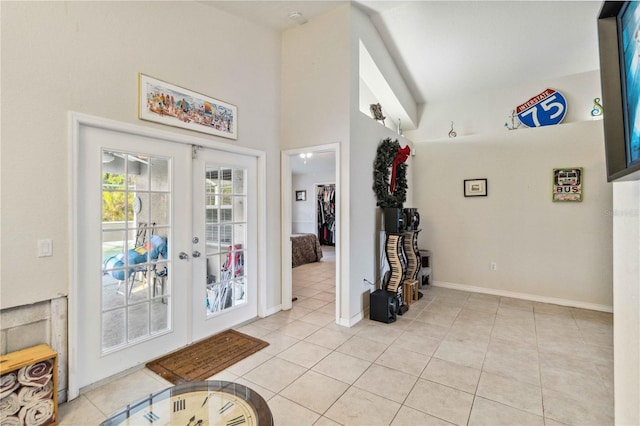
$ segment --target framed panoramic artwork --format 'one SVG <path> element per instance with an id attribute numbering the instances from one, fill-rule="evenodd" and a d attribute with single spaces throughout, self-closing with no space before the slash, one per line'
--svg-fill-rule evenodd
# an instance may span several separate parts
<path id="1" fill-rule="evenodd" d="M 476 197 L 481 196 L 479 197 L 487 196 L 488 192 L 487 179 L 469 179 L 464 181 L 464 197 Z"/>
<path id="2" fill-rule="evenodd" d="M 294 193 L 296 193 L 296 201 L 306 201 L 306 190 L 298 190 Z"/>
<path id="3" fill-rule="evenodd" d="M 576 201 L 578 202 L 582 201 L 583 187 L 583 169 L 580 167 L 572 167 L 568 168 L 559 168 L 553 169 L 553 201 Z"/>
<path id="4" fill-rule="evenodd" d="M 232 139 L 237 139 L 237 107 L 222 101 L 201 94 L 151 77 L 140 73 L 138 80 L 139 91 L 138 96 L 138 119 L 150 121 Z"/>

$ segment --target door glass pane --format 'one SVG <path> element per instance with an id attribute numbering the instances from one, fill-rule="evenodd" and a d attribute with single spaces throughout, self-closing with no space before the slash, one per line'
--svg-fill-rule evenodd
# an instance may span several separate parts
<path id="1" fill-rule="evenodd" d="M 233 240 L 235 244 L 239 244 L 243 247 L 245 247 L 246 228 L 245 224 L 235 224 L 237 225 L 233 225 Z"/>
<path id="2" fill-rule="evenodd" d="M 246 286 L 244 274 L 245 268 L 246 223 L 247 219 L 246 208 L 247 199 L 246 190 L 246 169 L 222 167 L 216 165 L 208 164 L 206 168 L 205 179 L 205 226 L 207 266 L 206 281 L 206 300 L 207 314 L 211 315 L 245 302 L 246 298 Z"/>
<path id="3" fill-rule="evenodd" d="M 169 180 L 165 177 L 169 176 L 169 163 L 168 159 L 162 158 L 151 158 L 150 171 L 150 176 L 151 190 L 154 191 L 169 192 Z"/>
<path id="4" fill-rule="evenodd" d="M 120 151 L 103 150 L 102 155 L 102 294 L 102 353 L 125 347 L 132 342 L 152 337 L 171 329 L 170 315 L 171 303 L 170 260 L 168 254 L 168 237 L 171 231 L 171 192 L 170 159 Z"/>
<path id="5" fill-rule="evenodd" d="M 168 321 L 169 321 L 168 309 L 169 307 L 166 303 L 162 302 L 160 303 L 155 303 L 151 304 L 152 311 L 151 312 L 151 333 L 157 333 L 162 331 L 168 329 L 169 325 Z"/>
<path id="6" fill-rule="evenodd" d="M 143 304 L 137 304 L 129 307 L 128 324 L 128 336 L 130 341 L 135 340 L 149 335 L 149 304 L 145 303 Z"/>
<path id="7" fill-rule="evenodd" d="M 118 310 L 108 311 L 103 311 L 102 318 L 103 324 L 109 324 L 109 327 L 102 327 L 102 348 L 111 348 L 120 346 L 126 343 L 126 334 L 125 330 L 126 318 L 126 312 L 123 308 Z"/>
<path id="8" fill-rule="evenodd" d="M 151 223 L 159 226 L 168 225 L 168 217 L 170 198 L 168 193 L 151 193 L 149 199 L 150 197 L 150 213 Z"/>
<path id="9" fill-rule="evenodd" d="M 236 223 L 246 223 L 246 210 L 243 204 L 247 198 L 244 194 L 239 196 L 234 196 L 232 200 L 233 210 L 233 216 L 232 221 Z M 230 219 L 231 222 L 231 218 Z"/>
<path id="10" fill-rule="evenodd" d="M 236 194 L 246 194 L 247 191 L 246 188 L 245 170 L 236 169 L 234 172 L 234 188 L 233 193 Z"/>

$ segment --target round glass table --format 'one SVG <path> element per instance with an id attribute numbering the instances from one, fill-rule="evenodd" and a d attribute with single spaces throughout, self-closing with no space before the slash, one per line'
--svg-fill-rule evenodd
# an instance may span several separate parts
<path id="1" fill-rule="evenodd" d="M 193 426 L 221 425 L 228 426 L 273 426 L 273 418 L 270 410 L 266 402 L 259 394 L 247 387 L 237 383 L 222 381 L 206 381 L 179 384 L 136 401 L 119 410 L 103 422 L 100 426 L 123 425 L 170 425 Z"/>

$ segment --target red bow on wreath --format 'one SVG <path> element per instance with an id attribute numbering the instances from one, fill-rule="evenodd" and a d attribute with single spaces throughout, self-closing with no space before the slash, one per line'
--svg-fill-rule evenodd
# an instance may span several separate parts
<path id="1" fill-rule="evenodd" d="M 392 166 L 390 185 L 390 193 L 394 193 L 396 189 L 396 170 L 398 165 L 407 161 L 411 151 L 408 145 L 403 148 L 399 148 L 396 156 L 393 161 Z"/>

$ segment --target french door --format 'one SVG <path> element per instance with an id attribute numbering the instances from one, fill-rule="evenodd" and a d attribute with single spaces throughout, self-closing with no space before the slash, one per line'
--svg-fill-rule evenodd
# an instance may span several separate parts
<path id="1" fill-rule="evenodd" d="M 139 132 L 92 126 L 79 126 L 77 147 L 75 283 L 73 296 L 76 300 L 75 309 L 76 348 L 70 345 L 71 367 L 74 383 L 70 388 L 70 397 L 78 389 L 143 363 L 257 316 L 257 276 L 255 263 L 257 248 L 256 157 L 224 152 L 206 148 L 196 149 L 192 145 Z"/>
<path id="2" fill-rule="evenodd" d="M 257 316 L 257 277 L 256 268 L 257 238 L 248 237 L 256 234 L 257 213 L 256 204 L 257 193 L 256 158 L 206 149 L 194 152 L 193 183 L 193 221 L 194 225 L 193 246 L 193 288 L 192 303 L 193 340 L 198 340 L 223 329 L 225 324 L 238 324 Z"/>

